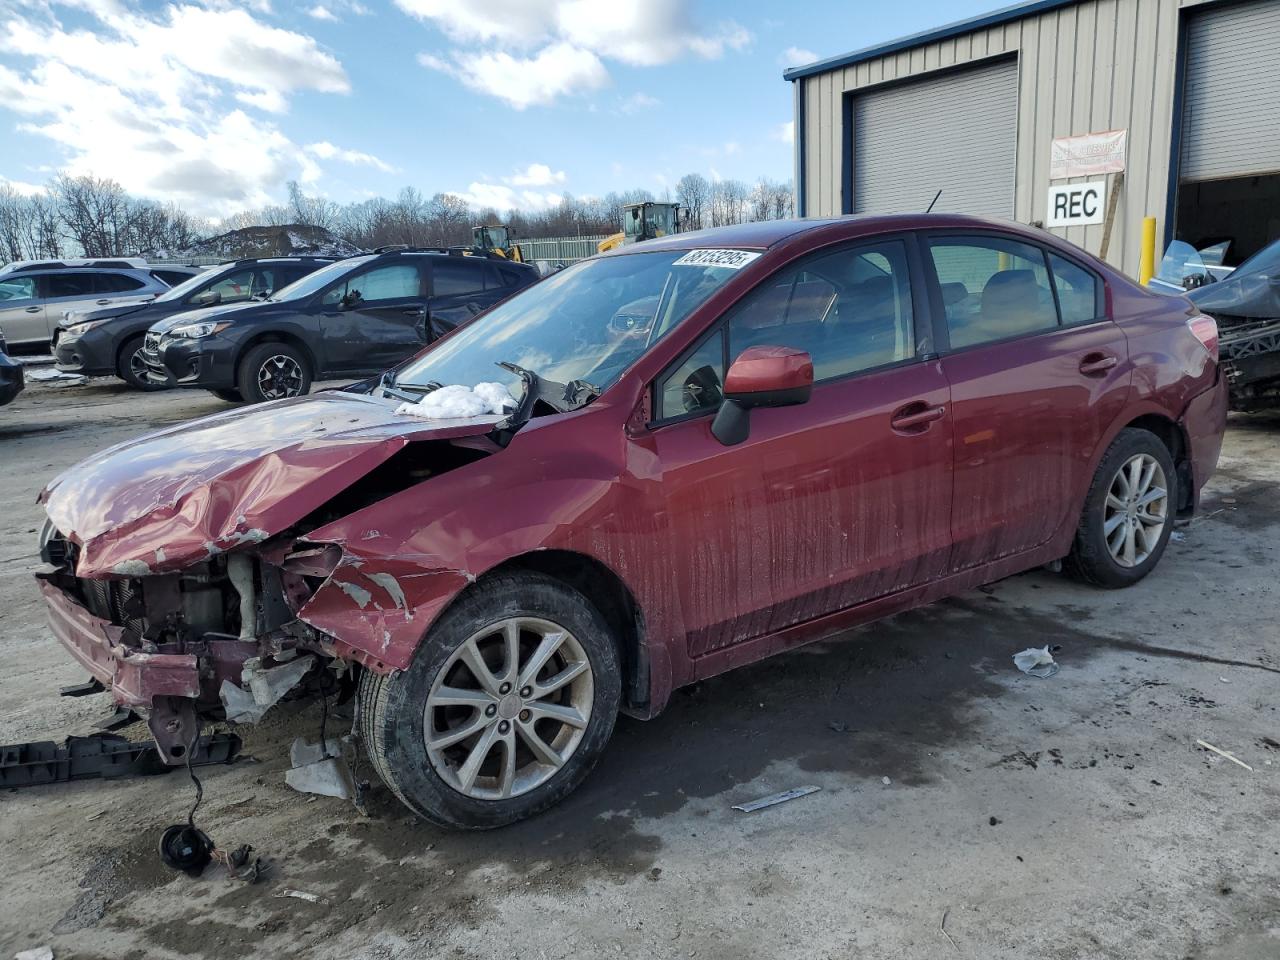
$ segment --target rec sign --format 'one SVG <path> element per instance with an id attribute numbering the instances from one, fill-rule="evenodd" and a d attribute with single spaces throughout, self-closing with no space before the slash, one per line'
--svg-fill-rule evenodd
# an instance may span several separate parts
<path id="1" fill-rule="evenodd" d="M 1048 196 L 1046 226 L 1052 228 L 1099 224 L 1104 223 L 1107 193 L 1107 184 L 1105 180 L 1049 187 Z"/>

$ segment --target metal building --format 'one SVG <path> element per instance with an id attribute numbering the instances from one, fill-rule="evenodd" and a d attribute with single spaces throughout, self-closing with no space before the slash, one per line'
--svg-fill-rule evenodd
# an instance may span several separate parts
<path id="1" fill-rule="evenodd" d="M 1238 262 L 1280 234 L 1280 0 L 1033 0 L 959 23 L 786 71 L 795 99 L 797 209 L 801 215 L 924 211 L 941 189 L 935 211 L 981 213 L 1031 223 L 1087 223 L 1049 229 L 1097 254 L 1110 223 L 1106 259 L 1135 276 L 1139 270 L 1141 220 L 1154 216 L 1165 243 L 1177 237 L 1201 247 L 1230 240 L 1227 263 Z M 1102 184 L 1090 199 L 1084 186 Z"/>

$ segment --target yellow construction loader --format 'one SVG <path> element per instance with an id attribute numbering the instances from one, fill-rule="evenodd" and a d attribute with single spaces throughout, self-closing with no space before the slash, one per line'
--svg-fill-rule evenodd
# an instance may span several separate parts
<path id="1" fill-rule="evenodd" d="M 472 248 L 477 254 L 492 256 L 517 262 L 524 262 L 519 246 L 511 241 L 508 225 L 485 225 L 473 227 L 473 243 Z"/>
<path id="2" fill-rule="evenodd" d="M 603 253 L 622 245 L 638 242 L 681 232 L 680 207 L 674 203 L 647 201 L 623 205 L 623 230 L 602 240 L 597 246 L 597 252 Z"/>

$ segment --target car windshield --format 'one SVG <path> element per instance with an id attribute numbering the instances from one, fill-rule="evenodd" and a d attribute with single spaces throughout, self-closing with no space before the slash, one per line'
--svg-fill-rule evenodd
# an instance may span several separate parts
<path id="1" fill-rule="evenodd" d="M 269 299 L 273 301 L 287 301 L 307 298 L 348 272 L 373 259 L 374 254 L 344 259 L 330 264 L 303 277 L 291 284 L 276 291 Z"/>
<path id="2" fill-rule="evenodd" d="M 541 378 L 562 383 L 581 380 L 604 392 L 629 366 L 734 275 L 733 267 L 681 262 L 692 258 L 684 251 L 661 251 L 592 259 L 557 273 L 483 314 L 401 371 L 396 381 L 404 385 L 474 385 L 491 380 L 502 383 L 518 398 L 524 390 L 519 375 L 497 365 L 504 362 L 529 370 Z"/>
<path id="3" fill-rule="evenodd" d="M 235 263 L 201 272 L 174 286 L 155 298 L 157 302 L 168 302 L 182 299 L 202 286 L 213 281 L 236 267 Z"/>

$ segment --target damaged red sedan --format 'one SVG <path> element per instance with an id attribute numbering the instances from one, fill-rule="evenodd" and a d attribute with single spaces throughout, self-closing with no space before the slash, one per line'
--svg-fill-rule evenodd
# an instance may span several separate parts
<path id="1" fill-rule="evenodd" d="M 1175 524 L 1190 517 L 1217 460 L 1227 411 L 1213 321 L 1186 300 L 1149 293 L 1088 254 L 1041 231 L 957 215 L 758 223 L 655 240 L 572 266 L 479 316 L 377 383 L 215 415 L 117 446 L 63 473 L 46 488 L 40 581 L 56 637 L 122 703 L 144 712 L 163 758 L 180 764 L 205 721 L 252 721 L 283 696 L 315 695 L 335 673 L 358 694 L 358 733 L 381 778 L 413 810 L 436 823 L 469 828 L 501 826 L 547 808 L 580 784 L 607 745 L 618 713 L 653 717 L 681 685 L 1020 571 L 1057 562 L 1090 583 L 1117 588 L 1139 581 L 1157 565 Z"/>

